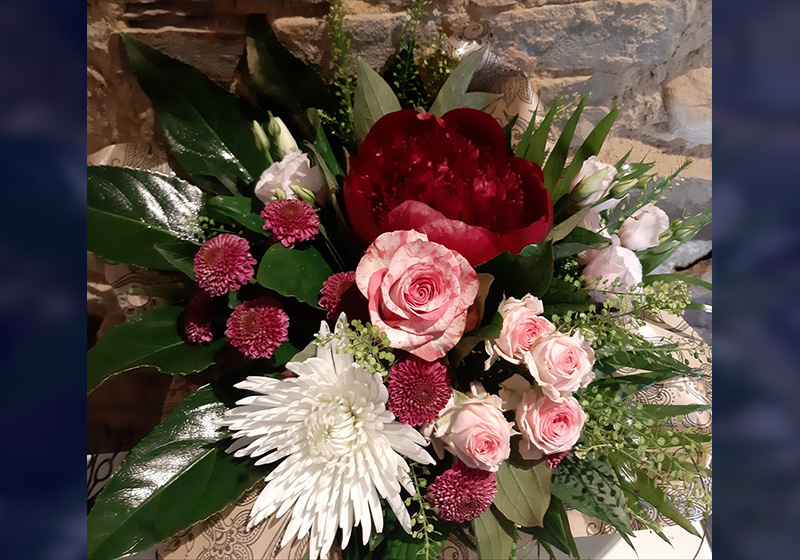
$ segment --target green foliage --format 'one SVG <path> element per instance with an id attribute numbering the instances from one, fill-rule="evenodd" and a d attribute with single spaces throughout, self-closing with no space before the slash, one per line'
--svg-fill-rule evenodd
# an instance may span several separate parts
<path id="1" fill-rule="evenodd" d="M 104 166 L 89 166 L 87 188 L 87 245 L 88 249 L 109 260 L 142 266 L 153 269 L 175 269 L 175 265 L 153 246 L 157 243 L 166 243 L 178 240 L 197 242 L 202 238 L 202 232 L 198 224 L 198 216 L 202 203 L 202 192 L 196 187 L 175 177 L 127 168 Z"/>
<path id="2" fill-rule="evenodd" d="M 438 37 L 437 41 L 433 46 L 428 55 L 423 58 L 419 66 L 420 74 L 424 83 L 428 98 L 430 103 L 436 96 L 452 72 L 460 63 L 460 59 L 450 54 L 447 48 L 448 37 L 442 34 Z"/>
<path id="3" fill-rule="evenodd" d="M 362 144 L 367 134 L 377 120 L 387 114 L 401 109 L 400 103 L 389 85 L 371 68 L 363 60 L 359 59 L 358 66 L 358 84 L 355 91 L 354 108 L 354 129 L 355 137 L 359 145 Z"/>
<path id="4" fill-rule="evenodd" d="M 505 518 L 493 505 L 478 517 L 472 521 L 472 527 L 477 547 L 479 558 L 497 560 L 505 560 L 511 558 L 515 552 L 516 538 L 516 531 L 513 523 Z"/>
<path id="5" fill-rule="evenodd" d="M 507 296 L 520 298 L 529 293 L 540 297 L 546 292 L 551 280 L 553 271 L 553 247 L 552 242 L 546 241 L 526 246 L 518 255 L 504 252 L 488 262 L 477 267 L 478 272 L 488 273 L 494 276 L 495 280 L 492 286 L 492 292 L 503 293 Z"/>
<path id="6" fill-rule="evenodd" d="M 342 341 L 342 351 L 347 354 L 352 355 L 360 366 L 370 373 L 380 373 L 384 378 L 388 377 L 390 371 L 396 360 L 395 356 L 391 349 L 387 335 L 381 332 L 379 328 L 369 323 L 364 324 L 359 320 L 352 320 L 342 329 L 327 335 L 317 334 L 315 341 L 316 346 L 322 346 L 334 340 Z"/>
<path id="7" fill-rule="evenodd" d="M 227 430 L 217 425 L 227 407 L 215 396 L 211 386 L 205 386 L 187 398 L 131 451 L 98 496 L 87 520 L 88 558 L 117 558 L 146 549 L 199 521 L 204 520 L 237 499 L 270 471 L 263 467 L 254 467 L 250 461 L 238 459 L 225 452 Z"/>
<path id="8" fill-rule="evenodd" d="M 711 223 L 711 209 L 700 214 L 685 218 L 679 218 L 672 221 L 668 230 L 661 235 L 661 242 L 658 246 L 639 252 L 639 258 L 642 264 L 644 274 L 648 274 L 669 257 L 677 248 L 693 238 L 701 229 Z"/>
<path id="9" fill-rule="evenodd" d="M 477 345 L 482 341 L 496 339 L 500 334 L 503 322 L 503 318 L 499 313 L 495 313 L 491 321 L 487 324 L 476 329 L 468 334 L 465 334 L 456 345 L 448 354 L 450 362 L 453 367 L 457 367 L 472 350 Z"/>
<path id="10" fill-rule="evenodd" d="M 508 460 L 501 463 L 497 475 L 497 492 L 494 504 L 507 519 L 525 527 L 541 527 L 550 501 L 551 471 L 544 460 L 536 461 Z"/>
<path id="11" fill-rule="evenodd" d="M 415 51 L 418 44 L 417 31 L 422 17 L 427 13 L 427 9 L 433 0 L 412 0 L 408 8 L 403 30 L 403 47 L 394 57 L 384 73 L 384 77 L 394 90 L 403 108 L 427 107 L 429 103 L 429 97 L 427 93 L 420 73 L 415 62 Z"/>
<path id="12" fill-rule="evenodd" d="M 442 525 L 437 518 L 435 509 L 423 497 L 422 492 L 428 485 L 427 477 L 431 474 L 428 467 L 411 462 L 409 472 L 415 491 L 413 496 L 405 500 L 405 505 L 409 507 L 415 503 L 416 507 L 411 510 L 412 538 L 414 542 L 403 547 L 407 554 L 413 552 L 414 556 L 425 560 L 436 560 L 447 538 L 447 528 L 440 530 Z M 398 558 L 390 552 L 395 548 L 399 548 L 395 552 L 401 552 L 400 547 L 390 547 L 386 549 L 390 554 L 389 558 Z"/>
<path id="13" fill-rule="evenodd" d="M 268 237 L 270 236 L 269 232 L 264 230 L 264 220 L 258 212 L 253 211 L 252 207 L 254 203 L 251 198 L 240 196 L 218 196 L 209 199 L 206 205 L 206 211 L 212 215 L 219 215 L 233 220 L 240 225 L 249 230 Z"/>
<path id="14" fill-rule="evenodd" d="M 251 119 L 245 116 L 238 98 L 223 89 L 198 70 L 163 54 L 128 35 L 123 34 L 122 38 L 126 54 L 132 70 L 142 88 L 151 100 L 165 139 L 171 153 L 183 169 L 197 185 L 213 190 L 213 184 L 219 182 L 234 194 L 238 193 L 240 183 L 250 183 L 265 169 L 265 159 L 256 142 Z"/>
<path id="15" fill-rule="evenodd" d="M 185 241 L 175 240 L 155 243 L 154 247 L 174 268 L 182 272 L 193 281 L 195 281 L 194 266 L 194 259 L 200 246 L 195 243 Z"/>
<path id="16" fill-rule="evenodd" d="M 281 243 L 276 243 L 267 250 L 260 262 L 256 276 L 259 284 L 284 296 L 291 297 L 315 307 L 319 308 L 318 302 L 324 281 L 332 275 L 333 271 L 317 249 L 311 246 L 291 249 L 284 247 Z"/>
<path id="17" fill-rule="evenodd" d="M 204 346 L 191 345 L 186 342 L 179 331 L 178 320 L 184 311 L 182 307 L 170 306 L 145 311 L 137 321 L 120 323 L 106 333 L 88 353 L 87 374 L 87 384 L 89 393 L 109 378 L 122 372 L 141 367 L 152 367 L 165 374 L 176 375 L 183 375 L 204 370 L 214 363 L 215 354 L 226 342 L 225 338 Z"/>
<path id="18" fill-rule="evenodd" d="M 292 54 L 277 38 L 265 15 L 261 14 L 248 15 L 246 26 L 246 58 L 250 85 L 260 106 L 272 111 L 284 121 L 294 137 L 309 140 L 313 139 L 315 131 L 308 120 L 306 110 L 310 107 L 315 107 L 325 111 L 332 111 L 335 106 L 334 100 L 326 84 L 317 71 Z"/>
<path id="19" fill-rule="evenodd" d="M 516 153 L 518 157 L 522 157 L 540 166 L 544 163 L 546 144 L 553 121 L 560 106 L 560 100 L 556 99 L 550 109 L 546 114 L 542 122 L 537 125 L 535 123 L 535 119 L 532 120 L 521 140 Z M 524 153 L 520 146 L 526 146 Z"/>
<path id="20" fill-rule="evenodd" d="M 632 531 L 624 496 L 615 472 L 608 463 L 598 458 L 585 458 L 580 461 L 574 453 L 566 457 L 554 471 L 551 490 L 553 495 L 569 506 L 585 514 L 599 519 L 613 526 L 627 542 L 630 542 L 628 536 Z"/>
<path id="21" fill-rule="evenodd" d="M 586 229 L 580 227 L 576 227 L 558 243 L 554 244 L 554 259 L 557 260 L 576 255 L 582 252 L 590 249 L 595 250 L 602 249 L 610 245 L 610 240 L 603 236 Z"/>
<path id="22" fill-rule="evenodd" d="M 563 185 L 560 181 L 562 173 L 571 144 L 573 136 L 579 120 L 588 98 L 588 96 L 584 96 L 576 109 L 572 114 L 564 127 L 543 168 L 545 186 L 550 193 L 554 204 L 566 193 L 569 184 Z"/>
<path id="23" fill-rule="evenodd" d="M 542 527 L 521 527 L 520 530 L 529 533 L 537 540 L 554 546 L 563 552 L 570 555 L 574 558 L 579 559 L 579 552 L 571 531 L 567 514 L 562 502 L 556 496 L 550 496 L 550 503 L 545 514 Z"/>
<path id="24" fill-rule="evenodd" d="M 333 63 L 334 73 L 333 90 L 336 102 L 335 109 L 330 111 L 330 117 L 326 119 L 334 136 L 352 152 L 356 152 L 354 118 L 354 98 L 356 90 L 356 80 L 350 70 L 352 58 L 350 36 L 344 28 L 345 11 L 342 0 L 335 0 L 330 3 L 328 18 L 329 34 Z"/>
<path id="25" fill-rule="evenodd" d="M 465 106 L 465 99 L 468 95 L 467 90 L 474 74 L 484 54 L 486 47 L 484 47 L 467 55 L 456 68 L 452 71 L 440 90 L 435 100 L 430 109 L 430 112 L 440 117 L 450 110 Z"/>

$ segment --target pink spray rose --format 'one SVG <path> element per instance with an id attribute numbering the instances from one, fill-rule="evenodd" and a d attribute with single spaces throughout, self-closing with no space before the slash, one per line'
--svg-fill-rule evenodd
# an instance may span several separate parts
<path id="1" fill-rule="evenodd" d="M 593 367 L 595 359 L 593 350 L 588 342 L 584 340 L 580 332 L 576 332 L 573 336 L 557 333 L 537 340 L 525 358 L 525 362 L 530 372 L 545 395 L 556 401 L 563 401 L 569 398 L 574 391 L 589 384 L 594 379 Z"/>
<path id="2" fill-rule="evenodd" d="M 437 421 L 435 435 L 449 451 L 469 467 L 494 472 L 498 470 L 500 464 L 510 456 L 510 440 L 512 423 L 507 422 L 501 410 L 502 402 L 498 396 L 488 394 L 479 383 L 473 383 L 471 394 L 466 395 L 455 392 Z"/>
<path id="3" fill-rule="evenodd" d="M 525 354 L 539 337 L 551 334 L 555 331 L 555 326 L 545 318 L 540 316 L 543 311 L 542 301 L 530 294 L 526 294 L 522 299 L 510 298 L 504 299 L 497 308 L 503 319 L 503 324 L 499 337 L 493 340 L 484 342 L 488 357 L 485 366 L 487 370 L 499 357 L 514 364 L 519 364 L 523 362 Z"/>
<path id="4" fill-rule="evenodd" d="M 525 393 L 516 411 L 516 424 L 522 435 L 520 450 L 522 457 L 526 459 L 538 459 L 545 455 L 551 455 L 568 451 L 577 442 L 586 419 L 586 415 L 575 398 L 571 397 L 561 402 L 550 399 L 535 389 Z"/>
<path id="5" fill-rule="evenodd" d="M 405 350 L 427 361 L 433 361 L 442 357 L 457 344 L 465 330 L 469 308 L 475 300 L 479 289 L 479 277 L 464 257 L 440 244 L 428 241 L 427 235 L 412 230 L 387 232 L 377 237 L 367 250 L 356 269 L 356 282 L 359 290 L 368 299 L 370 321 L 386 334 L 393 348 Z"/>

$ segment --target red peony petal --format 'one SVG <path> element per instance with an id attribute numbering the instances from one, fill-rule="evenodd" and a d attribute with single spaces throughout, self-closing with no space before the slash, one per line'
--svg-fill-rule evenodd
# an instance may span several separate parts
<path id="1" fill-rule="evenodd" d="M 442 117 L 448 127 L 452 127 L 460 134 L 471 141 L 475 147 L 492 151 L 496 156 L 506 156 L 508 151 L 504 131 L 497 121 L 489 114 L 472 109 L 461 108 L 449 111 Z"/>

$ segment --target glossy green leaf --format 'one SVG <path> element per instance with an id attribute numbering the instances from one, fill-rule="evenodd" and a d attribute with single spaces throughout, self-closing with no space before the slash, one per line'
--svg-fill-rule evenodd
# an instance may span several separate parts
<path id="1" fill-rule="evenodd" d="M 492 287 L 493 291 L 499 290 L 507 296 L 520 298 L 529 293 L 540 297 L 546 292 L 551 280 L 553 272 L 553 247 L 552 242 L 547 241 L 527 246 L 518 255 L 504 252 L 488 262 L 477 267 L 477 271 L 493 275 L 495 279 Z"/>
<path id="2" fill-rule="evenodd" d="M 359 58 L 358 65 L 358 77 L 356 90 L 354 96 L 354 133 L 359 146 L 362 144 L 368 132 L 377 121 L 386 114 L 398 111 L 402 108 L 400 103 L 391 88 L 378 73 L 373 70 L 364 60 Z"/>
<path id="3" fill-rule="evenodd" d="M 510 558 L 515 546 L 514 529 L 513 523 L 505 518 L 492 506 L 471 522 L 479 556 L 482 560 L 506 560 Z"/>
<path id="4" fill-rule="evenodd" d="M 551 195 L 554 204 L 556 204 L 566 190 L 558 188 L 560 180 L 569 151 L 574 133 L 583 110 L 589 97 L 584 96 L 571 116 L 566 123 L 555 145 L 551 151 L 543 168 L 545 185 Z"/>
<path id="5" fill-rule="evenodd" d="M 458 66 L 452 71 L 450 75 L 442 86 L 429 112 L 441 117 L 448 111 L 464 106 L 464 99 L 473 76 L 486 50 L 486 46 L 471 53 L 462 59 Z"/>
<path id="6" fill-rule="evenodd" d="M 279 40 L 270 26 L 266 16 L 262 14 L 248 15 L 246 23 L 246 57 L 251 87 L 261 107 L 270 110 L 283 119 L 295 137 L 313 141 L 315 131 L 308 119 L 306 110 L 311 107 L 322 109 L 330 114 L 335 104 L 329 88 L 316 70 L 292 54 Z"/>
<path id="7" fill-rule="evenodd" d="M 87 376 L 88 391 L 90 392 L 109 378 L 119 373 L 140 367 L 152 367 L 166 374 L 181 375 L 202 371 L 214 363 L 215 354 L 226 342 L 225 338 L 204 346 L 197 346 L 187 343 L 179 331 L 178 319 L 185 310 L 177 305 L 145 311 L 136 322 L 124 322 L 117 325 L 102 337 L 88 353 Z"/>
<path id="8" fill-rule="evenodd" d="M 197 69 L 172 58 L 124 33 L 122 38 L 130 65 L 140 85 L 151 100 L 170 151 L 186 173 L 200 186 L 208 185 L 207 178 L 212 176 L 235 194 L 238 182 L 251 183 L 265 168 L 265 159 L 257 144 L 252 128 L 252 120 L 246 116 L 238 98 L 218 85 Z"/>
<path id="9" fill-rule="evenodd" d="M 199 248 L 199 244 L 183 241 L 165 241 L 156 243 L 154 247 L 174 268 L 182 272 L 193 281 L 195 280 L 194 267 L 194 259 Z"/>
<path id="10" fill-rule="evenodd" d="M 271 235 L 263 228 L 265 220 L 256 212 L 252 210 L 253 201 L 250 198 L 241 196 L 217 196 L 208 200 L 206 207 L 210 213 L 217 213 L 233 220 L 247 229 L 267 236 Z"/>
<path id="11" fill-rule="evenodd" d="M 257 274 L 258 283 L 287 297 L 292 297 L 318 308 L 318 301 L 323 283 L 333 274 L 332 269 L 318 251 L 312 247 L 289 249 L 280 244 L 274 244 L 266 252 L 260 263 Z"/>
<path id="12" fill-rule="evenodd" d="M 386 538 L 385 547 L 383 551 L 383 557 L 395 560 L 437 560 L 447 540 L 449 533 L 449 527 L 443 523 L 439 523 L 443 527 L 437 528 L 441 534 L 430 536 L 431 544 L 427 554 L 423 553 L 424 547 L 424 540 L 421 538 L 414 538 L 408 534 L 401 528 L 397 528 L 390 533 Z"/>
<path id="13" fill-rule="evenodd" d="M 476 329 L 470 333 L 463 336 L 453 349 L 448 354 L 450 363 L 452 367 L 457 366 L 472 350 L 476 345 L 485 340 L 490 340 L 498 338 L 502 329 L 503 319 L 499 313 L 496 313 L 489 323 Z"/>
<path id="14" fill-rule="evenodd" d="M 572 534 L 565 508 L 560 500 L 552 495 L 550 499 L 550 504 L 545 514 L 543 522 L 543 527 L 524 527 L 519 530 L 530 533 L 536 540 L 550 544 L 576 559 L 580 558 L 577 545 Z"/>
<path id="15" fill-rule="evenodd" d="M 178 240 L 199 241 L 202 235 L 197 220 L 202 204 L 202 192 L 196 187 L 175 177 L 158 173 L 119 167 L 101 166 L 90 166 L 87 170 L 87 245 L 88 249 L 109 260 L 142 266 L 153 269 L 172 269 L 176 267 L 154 248 L 155 244 Z"/>
<path id="16" fill-rule="evenodd" d="M 559 465 L 553 474 L 551 490 L 552 494 L 569 506 L 585 514 L 610 524 L 624 537 L 632 532 L 624 495 L 615 472 L 608 463 L 594 459 L 579 460 L 570 454 Z"/>
<path id="17" fill-rule="evenodd" d="M 554 259 L 556 260 L 576 255 L 582 252 L 590 249 L 595 250 L 602 249 L 610 245 L 610 240 L 603 236 L 581 227 L 577 227 L 558 243 L 554 244 Z"/>
<path id="18" fill-rule="evenodd" d="M 309 115 L 309 119 L 315 128 L 316 132 L 313 144 L 317 154 L 324 162 L 327 168 L 333 176 L 344 176 L 345 174 L 340 165 L 333 151 L 333 149 L 322 125 L 318 110 L 312 108 L 308 110 Z"/>
<path id="19" fill-rule="evenodd" d="M 609 376 L 597 379 L 590 384 L 593 386 L 597 386 L 606 391 L 620 394 L 623 398 L 631 395 L 654 384 L 669 380 L 682 374 L 668 370 L 656 372 L 648 372 L 614 377 Z M 603 367 L 601 363 L 596 363 L 595 368 L 597 370 Z M 616 370 L 618 368 L 611 366 L 611 371 Z"/>
<path id="20" fill-rule="evenodd" d="M 546 146 L 553 120 L 560 106 L 560 100 L 557 99 L 546 114 L 543 120 L 535 129 L 523 157 L 527 160 L 539 165 L 543 165 Z"/>
<path id="21" fill-rule="evenodd" d="M 560 198 L 566 192 L 572 180 L 577 174 L 582 166 L 583 162 L 591 156 L 595 156 L 599 153 L 602 146 L 619 113 L 619 107 L 614 107 L 595 127 L 578 149 L 570 164 L 565 169 L 563 175 L 556 192 L 556 198 Z"/>
<path id="22" fill-rule="evenodd" d="M 497 493 L 493 503 L 503 515 L 509 520 L 526 527 L 542 526 L 544 517 L 550 503 L 551 470 L 543 459 L 537 462 L 525 461 L 518 462 L 509 460 L 501 463 L 497 475 Z"/>
<path id="23" fill-rule="evenodd" d="M 251 459 L 237 459 L 223 451 L 230 442 L 224 440 L 230 432 L 214 423 L 222 418 L 226 408 L 215 396 L 210 386 L 205 386 L 187 398 L 130 452 L 98 496 L 87 520 L 88 558 L 94 560 L 114 559 L 146 549 L 199 521 L 204 520 L 234 501 L 268 473 L 268 468 L 253 466 Z"/>

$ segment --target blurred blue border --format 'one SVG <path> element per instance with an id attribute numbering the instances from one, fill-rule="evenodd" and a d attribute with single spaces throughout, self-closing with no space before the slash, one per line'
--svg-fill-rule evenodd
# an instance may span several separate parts
<path id="1" fill-rule="evenodd" d="M 714 500 L 715 554 L 724 559 L 796 558 L 800 549 L 800 405 L 800 376 L 797 365 L 800 355 L 800 262 L 796 259 L 800 253 L 800 115 L 800 6 L 795 1 L 714 2 L 713 116 L 714 120 L 714 217 L 715 289 L 714 346 L 715 367 Z"/>
<path id="2" fill-rule="evenodd" d="M 85 443 L 86 439 L 85 368 L 86 361 L 85 258 L 86 57 L 84 4 L 28 0 L 0 8 L 0 159 L 2 197 L 0 219 L 0 370 L 3 380 L 3 401 L 0 431 L 4 458 L 0 475 L 0 531 L 3 535 L 2 558 L 32 559 L 86 559 L 85 526 Z"/>

